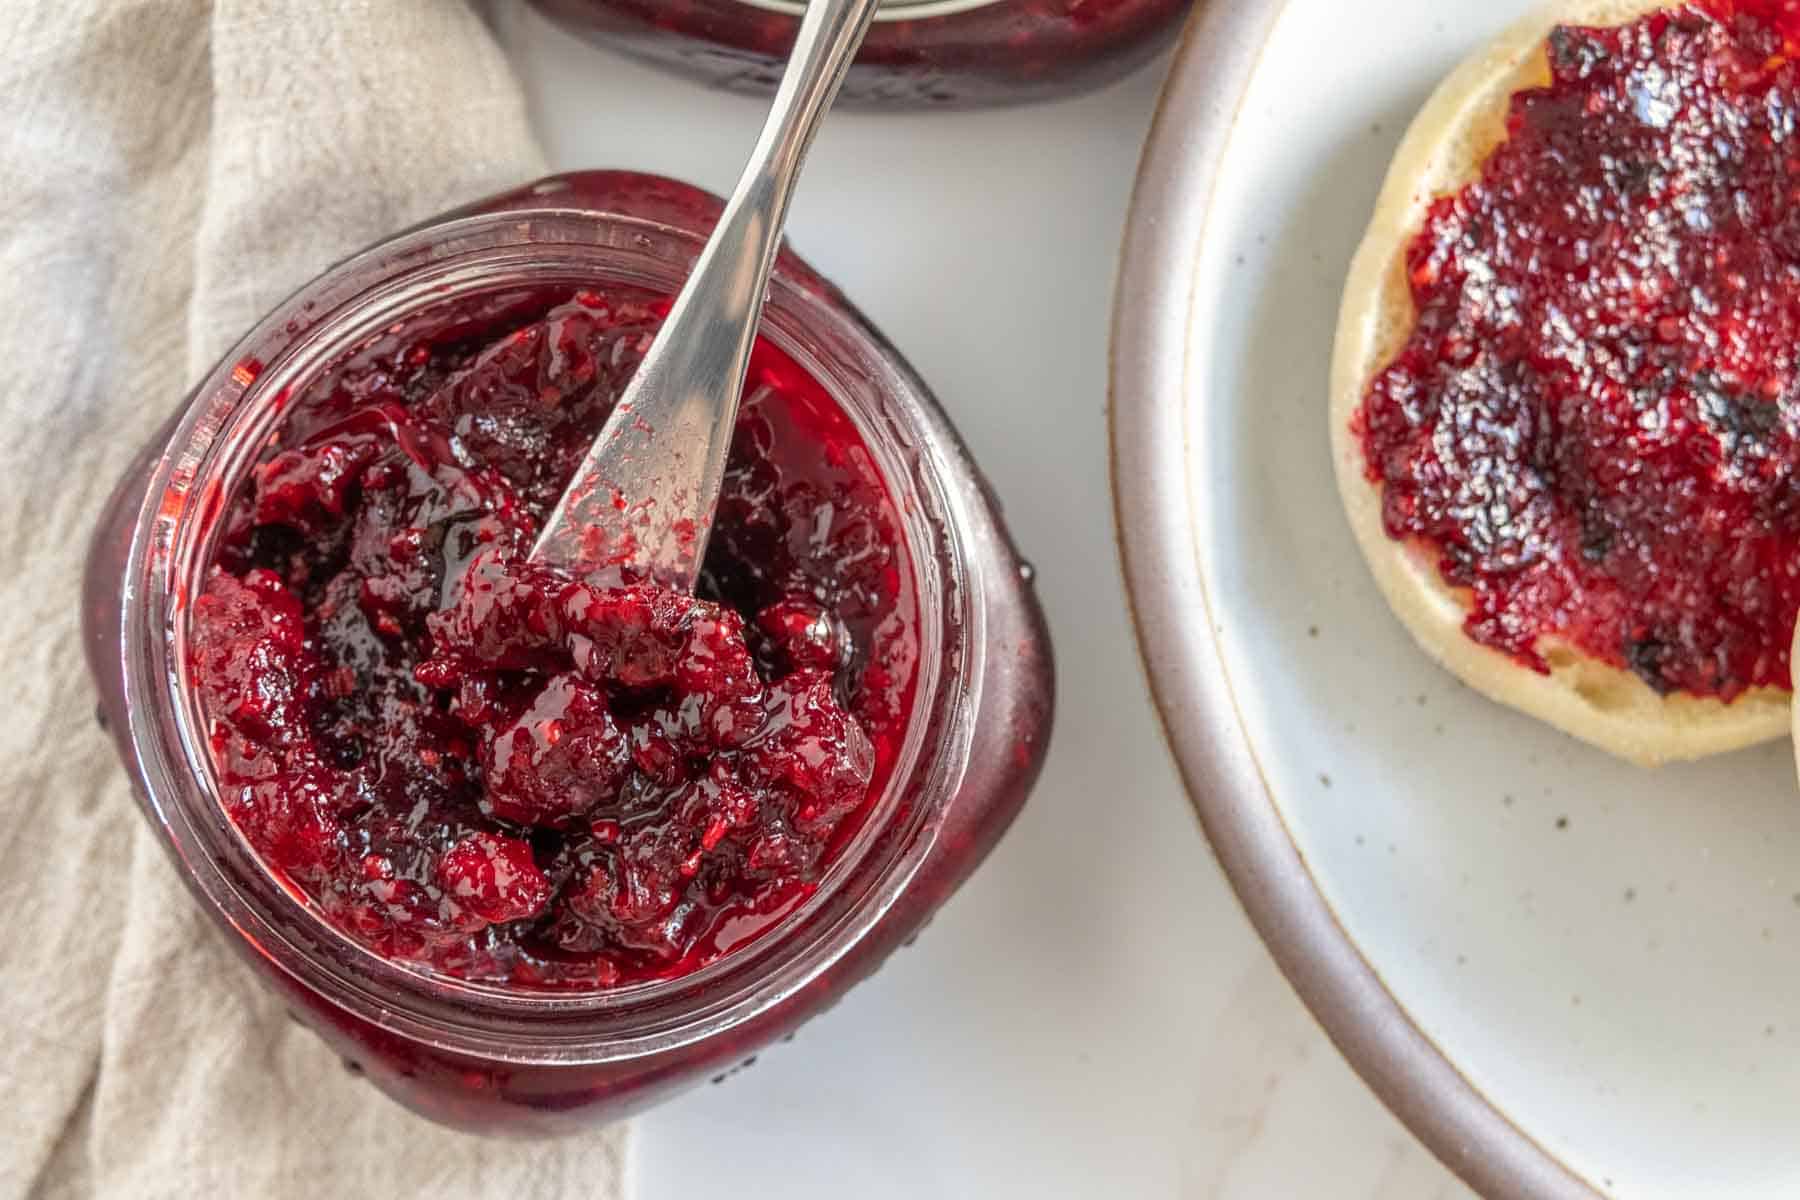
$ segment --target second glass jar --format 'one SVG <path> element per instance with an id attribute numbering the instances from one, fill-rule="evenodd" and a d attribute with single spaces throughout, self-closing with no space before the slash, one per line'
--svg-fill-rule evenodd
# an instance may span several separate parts
<path id="1" fill-rule="evenodd" d="M 1193 0 L 888 0 L 881 7 L 843 87 L 843 101 L 870 108 L 1014 104 L 1080 92 L 1120 78 L 1142 64 L 1173 39 Z M 798 28 L 801 0 L 532 0 L 540 8 L 596 43 L 681 71 L 730 90 L 764 93 L 774 88 Z"/>

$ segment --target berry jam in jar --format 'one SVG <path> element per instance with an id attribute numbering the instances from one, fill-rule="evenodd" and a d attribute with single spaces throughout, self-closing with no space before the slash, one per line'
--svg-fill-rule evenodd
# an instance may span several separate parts
<path id="1" fill-rule="evenodd" d="M 150 817 L 199 902 L 299 1015 L 382 1088 L 425 1115 L 474 1130 L 558 1131 L 620 1116 L 741 1061 L 838 997 L 910 937 L 990 848 L 1016 812 L 1041 763 L 1051 713 L 1051 666 L 1043 621 L 981 479 L 916 377 L 826 282 L 784 252 L 746 387 L 718 514 L 695 595 L 672 592 L 617 569 L 582 579 L 526 561 L 538 529 L 644 351 L 719 209 L 715 198 L 660 177 L 598 172 L 554 178 L 423 225 L 331 269 L 254 329 L 202 385 L 110 503 L 91 553 L 84 611 L 89 652 L 106 715 Z"/>
<path id="2" fill-rule="evenodd" d="M 1192 0 L 887 0 L 878 11 L 841 92 L 847 103 L 881 107 L 984 105 L 1022 102 L 1078 92 L 1121 78 L 1173 40 Z M 594 42 L 691 74 L 728 90 L 772 92 L 797 33 L 802 0 L 532 0 L 541 9 Z"/>
<path id="3" fill-rule="evenodd" d="M 589 582 L 526 561 L 541 526 L 634 371 L 667 306 L 642 289 L 542 287 L 429 310 L 387 329 L 298 393 L 234 505 L 195 608 L 190 653 L 227 811 L 258 852 L 343 930 L 381 952 L 465 977 L 519 986 L 601 986 L 689 972 L 771 925 L 803 899 L 893 771 L 903 742 L 917 665 L 917 606 L 898 516 L 856 428 L 793 360 L 766 342 L 755 349 L 698 597 L 638 581 Z"/>

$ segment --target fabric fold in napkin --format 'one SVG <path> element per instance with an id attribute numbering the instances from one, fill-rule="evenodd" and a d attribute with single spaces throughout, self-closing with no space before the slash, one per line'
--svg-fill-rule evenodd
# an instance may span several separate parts
<path id="1" fill-rule="evenodd" d="M 622 1127 L 552 1143 L 505 1142 L 452 1133 L 414 1117 L 353 1076 L 256 981 L 196 908 L 139 815 L 111 746 L 99 732 L 78 633 L 80 572 L 89 530 L 112 482 L 196 380 L 258 316 L 337 258 L 435 213 L 543 173 L 517 81 L 479 15 L 459 0 L 10 0 L 0 56 L 0 180 L 8 211 L 0 246 L 0 647 L 7 713 L 0 730 L 0 1088 L 9 1099 L 0 1158 L 0 1197 L 579 1196 L 603 1200 L 628 1194 L 629 1137 Z"/>

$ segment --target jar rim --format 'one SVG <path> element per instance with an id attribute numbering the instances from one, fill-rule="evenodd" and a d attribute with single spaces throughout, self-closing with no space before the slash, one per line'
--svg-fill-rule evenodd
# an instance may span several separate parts
<path id="1" fill-rule="evenodd" d="M 188 398 L 149 480 L 126 562 L 121 647 L 129 735 L 150 812 L 203 905 L 284 975 L 385 1028 L 442 1047 L 520 1063 L 606 1061 L 685 1045 L 748 1021 L 824 973 L 874 927 L 932 849 L 941 812 L 955 795 L 967 760 L 981 674 L 983 606 L 967 559 L 962 502 L 939 451 L 917 431 L 929 393 L 897 354 L 841 299 L 777 268 L 762 332 L 817 379 L 858 429 L 900 513 L 919 606 L 921 654 L 904 749 L 881 795 L 807 900 L 753 940 L 686 975 L 598 990 L 530 990 L 470 981 L 384 957 L 337 928 L 310 899 L 267 867 L 224 811 L 185 672 L 185 623 L 211 548 L 196 530 L 224 508 L 289 396 L 365 337 L 395 320 L 481 292 L 569 278 L 677 288 L 703 240 L 693 231 L 621 212 L 545 207 L 457 217 L 419 227 L 346 259 L 300 289 L 245 336 Z M 837 364 L 818 351 L 822 344 L 857 361 Z"/>

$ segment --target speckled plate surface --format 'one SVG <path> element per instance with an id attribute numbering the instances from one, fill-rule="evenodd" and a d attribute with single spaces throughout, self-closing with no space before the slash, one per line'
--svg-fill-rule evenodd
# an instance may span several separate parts
<path id="1" fill-rule="evenodd" d="M 1326 432 L 1326 382 L 1341 282 L 1400 134 L 1433 85 L 1464 56 L 1529 9 L 1528 0 L 1217 0 L 1198 11 L 1172 73 L 1139 179 L 1116 302 L 1112 394 L 1114 476 L 1122 556 L 1147 671 L 1179 766 L 1215 849 L 1271 950 L 1345 1055 L 1404 1120 L 1475 1187 L 1492 1196 L 1785 1197 L 1800 1191 L 1800 801 L 1785 744 L 1652 773 L 1626 766 L 1472 694 L 1430 663 L 1388 612 L 1355 549 L 1335 494 Z"/>

